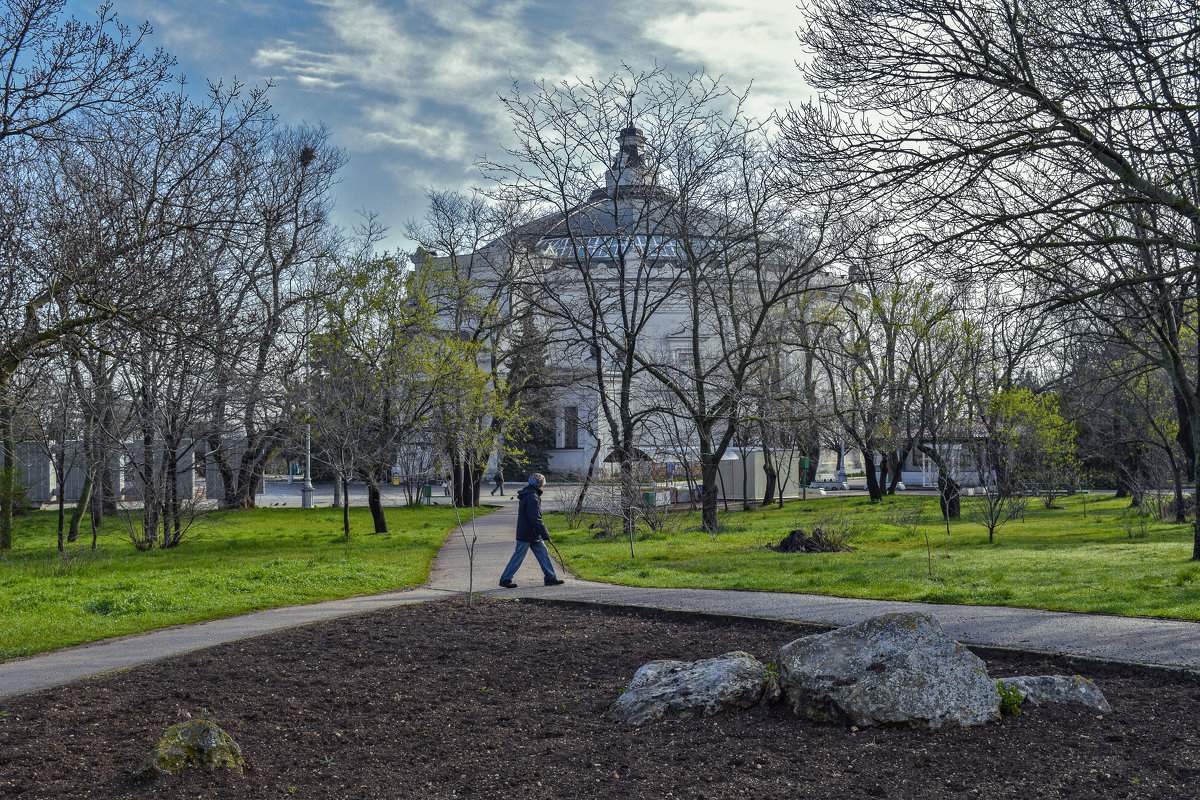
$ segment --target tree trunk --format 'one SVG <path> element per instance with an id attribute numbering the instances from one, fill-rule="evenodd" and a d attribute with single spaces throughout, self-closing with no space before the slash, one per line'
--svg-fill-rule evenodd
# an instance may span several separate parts
<path id="1" fill-rule="evenodd" d="M 809 466 L 802 478 L 805 486 L 810 486 L 815 480 L 819 464 L 820 454 L 820 450 L 819 446 L 815 446 L 806 453 L 809 459 Z"/>
<path id="2" fill-rule="evenodd" d="M 84 515 L 91 504 L 92 498 L 92 489 L 96 467 L 94 462 L 91 462 L 85 474 L 79 497 L 69 522 L 67 541 L 73 543 L 78 540 L 80 533 L 80 526 Z"/>
<path id="3" fill-rule="evenodd" d="M 235 498 L 236 494 L 236 483 L 234 471 L 219 435 L 213 435 L 208 440 L 209 452 L 207 457 L 212 459 L 217 468 L 222 486 L 222 496 L 220 500 L 220 509 L 225 510 L 232 510 L 236 508 Z"/>
<path id="4" fill-rule="evenodd" d="M 377 480 L 372 477 L 367 479 L 368 497 L 368 504 L 373 521 L 375 533 L 388 533 L 388 524 L 382 507 L 380 486 Z"/>
<path id="5" fill-rule="evenodd" d="M 13 409 L 10 401 L 7 375 L 0 383 L 0 455 L 3 459 L 3 467 L 0 471 L 0 553 L 13 547 L 12 532 L 16 487 L 15 446 L 13 426 Z"/>
<path id="6" fill-rule="evenodd" d="M 943 471 L 939 469 L 938 483 L 939 489 L 939 504 L 942 515 L 947 520 L 961 518 L 961 487 L 951 478 L 946 477 Z"/>
<path id="7" fill-rule="evenodd" d="M 865 448 L 863 450 L 863 456 L 865 464 L 866 484 L 869 495 L 872 502 L 878 502 L 882 500 L 882 494 L 876 468 L 875 459 L 876 451 Z"/>
<path id="8" fill-rule="evenodd" d="M 743 511 L 747 511 L 751 510 L 751 499 L 748 492 L 749 482 L 749 469 L 747 465 L 747 457 L 746 449 L 742 448 L 741 454 L 742 460 L 741 462 L 743 475 L 742 478 L 742 507 Z"/>
<path id="9" fill-rule="evenodd" d="M 157 485 L 157 472 L 155 468 L 154 449 L 154 431 L 148 428 L 143 431 L 142 448 L 142 462 L 140 471 L 142 479 L 142 497 L 143 503 L 141 549 L 150 549 L 156 543 L 158 534 L 157 520 L 158 500 L 156 491 Z M 149 418 L 148 411 L 145 418 Z"/>
<path id="10" fill-rule="evenodd" d="M 258 491 L 258 487 L 264 476 L 266 458 L 265 454 L 252 457 L 249 449 L 243 454 L 237 473 L 238 483 L 235 503 L 232 508 L 240 510 L 250 510 L 256 508 L 256 498 Z"/>
<path id="11" fill-rule="evenodd" d="M 594 478 L 595 469 L 598 459 L 600 451 L 600 447 L 597 442 L 597 446 L 593 448 L 590 458 L 587 473 L 583 478 L 579 493 L 576 499 L 573 511 L 575 515 L 581 515 L 588 490 L 591 482 Z"/>
<path id="12" fill-rule="evenodd" d="M 1177 380 L 1171 380 L 1172 396 L 1175 403 L 1178 428 L 1176 440 L 1184 454 L 1183 462 L 1189 470 L 1188 479 L 1195 480 L 1197 474 L 1195 465 L 1200 462 L 1200 454 L 1197 450 L 1197 440 L 1200 440 L 1200 431 L 1196 431 L 1192 416 L 1188 411 L 1189 405 L 1186 398 L 1181 392 Z"/>
<path id="13" fill-rule="evenodd" d="M 947 533 L 950 519 L 957 519 L 961 517 L 960 487 L 953 478 L 948 464 L 935 447 L 918 445 L 918 449 L 932 460 L 937 467 L 938 471 L 939 504 L 942 515 L 947 522 Z"/>
<path id="14" fill-rule="evenodd" d="M 777 471 L 769 459 L 764 457 L 764 470 L 766 482 L 762 504 L 763 508 L 769 505 L 774 501 L 775 497 L 777 481 Z"/>
<path id="15" fill-rule="evenodd" d="M 471 508 L 478 505 L 481 487 L 486 465 L 481 466 L 458 461 L 451 458 L 451 475 L 453 503 L 458 507 Z"/>
<path id="16" fill-rule="evenodd" d="M 701 470 L 701 482 L 703 486 L 701 507 L 702 513 L 702 530 L 709 533 L 713 533 L 717 531 L 718 499 L 718 487 L 720 463 L 709 450 L 708 443 L 702 440 L 700 456 Z"/>
<path id="17" fill-rule="evenodd" d="M 890 479 L 886 487 L 886 494 L 894 496 L 901 478 L 904 463 L 907 459 L 910 451 L 906 448 L 905 450 L 892 453 L 891 474 Z"/>
<path id="18" fill-rule="evenodd" d="M 178 489 L 179 474 L 178 469 L 178 447 L 175 443 L 169 447 L 164 444 L 163 480 L 164 484 L 163 540 L 161 545 L 163 549 L 173 548 L 179 544 L 182 538 L 182 517 L 181 500 Z"/>
<path id="19" fill-rule="evenodd" d="M 622 525 L 623 533 L 628 539 L 631 559 L 635 557 L 634 542 L 636 530 L 635 505 L 635 491 L 633 475 L 632 459 L 629 450 L 623 448 L 620 455 L 621 499 Z"/>
<path id="20" fill-rule="evenodd" d="M 101 427 L 100 436 L 102 441 L 97 448 L 101 464 L 98 480 L 99 494 L 93 513 L 93 521 L 96 528 L 101 526 L 105 515 L 113 515 L 117 514 L 118 492 L 118 484 L 122 475 L 123 461 L 113 436 L 116 428 L 115 413 L 110 404 L 102 407 L 101 412 L 104 423 Z"/>
<path id="21" fill-rule="evenodd" d="M 63 470 L 63 463 L 65 460 L 65 445 L 60 444 L 61 453 L 59 462 L 55 477 L 58 482 L 57 525 L 57 546 L 58 552 L 63 553 L 65 550 L 65 530 L 66 526 L 64 481 L 62 476 Z"/>
<path id="22" fill-rule="evenodd" d="M 1116 490 L 1114 494 L 1114 498 L 1125 498 L 1130 496 L 1130 478 L 1126 470 L 1123 465 L 1118 465 L 1116 472 Z"/>
<path id="23" fill-rule="evenodd" d="M 1186 524 L 1186 514 L 1183 485 L 1183 466 L 1179 463 L 1172 453 L 1168 451 L 1171 462 L 1173 482 L 1174 484 L 1174 516 L 1176 524 Z"/>
<path id="24" fill-rule="evenodd" d="M 348 499 L 349 479 L 345 476 L 339 476 L 339 483 L 341 484 L 343 495 L 347 498 L 347 502 L 343 503 L 343 522 L 344 536 L 347 548 L 349 547 L 350 537 L 349 504 Z"/>
<path id="25" fill-rule="evenodd" d="M 1196 498 L 1197 509 L 1194 516 L 1193 531 L 1193 546 L 1192 561 L 1200 561 L 1200 479 L 1196 484 Z M 1194 475 L 1200 476 L 1200 441 L 1195 441 L 1193 445 L 1193 453 L 1192 470 Z M 1192 425 L 1191 429 L 1194 437 L 1200 438 L 1200 425 Z"/>

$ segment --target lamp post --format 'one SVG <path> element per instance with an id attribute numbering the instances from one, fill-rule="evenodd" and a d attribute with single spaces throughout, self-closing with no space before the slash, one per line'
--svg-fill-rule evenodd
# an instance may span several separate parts
<path id="1" fill-rule="evenodd" d="M 307 422 L 306 428 L 305 480 L 301 491 L 302 497 L 302 508 L 309 509 L 314 507 L 313 495 L 314 489 L 311 479 L 311 422 Z"/>
<path id="2" fill-rule="evenodd" d="M 311 393 L 311 327 L 309 314 L 310 306 L 306 303 L 305 310 L 305 320 L 306 324 L 305 339 L 305 382 L 306 406 L 305 477 L 301 492 L 302 498 L 302 509 L 314 509 L 314 489 L 311 478 L 311 430 L 312 426 Z"/>

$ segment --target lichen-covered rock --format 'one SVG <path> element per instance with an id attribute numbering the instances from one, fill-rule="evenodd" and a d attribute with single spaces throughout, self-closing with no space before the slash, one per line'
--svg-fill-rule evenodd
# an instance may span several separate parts
<path id="1" fill-rule="evenodd" d="M 664 660 L 647 663 L 638 669 L 626 690 L 605 713 L 605 717 L 613 721 L 636 725 L 659 719 L 670 713 L 685 717 L 696 715 L 710 716 L 725 711 L 752 707 L 765 696 L 778 696 L 778 687 L 764 665 L 748 653 L 736 650 L 714 658 L 690 662 Z"/>
<path id="2" fill-rule="evenodd" d="M 140 779 L 151 779 L 189 767 L 203 766 L 208 768 L 225 767 L 241 770 L 244 762 L 240 747 L 226 732 L 213 723 L 206 720 L 190 720 L 168 728 L 147 758 L 133 775 Z"/>
<path id="3" fill-rule="evenodd" d="M 983 661 L 946 634 L 934 617 L 922 614 L 895 613 L 873 618 L 828 633 L 801 638 L 781 647 L 777 658 L 779 678 L 786 702 L 795 714 L 818 720 L 835 720 L 859 727 L 896 723 L 933 727 L 951 724 L 968 727 L 1000 719 L 1000 697 L 995 682 L 989 678 Z"/>
<path id="4" fill-rule="evenodd" d="M 1105 712 L 1112 710 L 1110 705 L 1094 682 L 1081 676 L 1048 675 L 1044 676 L 1025 676 L 1001 679 L 1004 689 L 1014 688 L 1021 693 L 1024 702 L 1034 706 L 1049 703 L 1078 704 Z"/>

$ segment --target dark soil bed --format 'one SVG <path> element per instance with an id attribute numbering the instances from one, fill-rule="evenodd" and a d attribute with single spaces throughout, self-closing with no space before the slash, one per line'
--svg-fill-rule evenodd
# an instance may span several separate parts
<path id="1" fill-rule="evenodd" d="M 701 798 L 1196 797 L 1200 792 L 1200 681 L 1191 676 L 1017 654 L 983 652 L 993 676 L 1077 672 L 1096 680 L 1115 710 L 1109 715 L 1066 705 L 1035 708 L 993 725 L 967 730 L 872 729 L 857 731 L 794 717 L 782 706 L 763 707 L 732 716 L 668 721 L 631 729 L 607 722 L 600 716 L 642 663 L 657 658 L 695 659 L 741 648 L 769 661 L 778 647 L 814 628 L 496 600 L 457 601 L 407 607 L 280 632 L 0 703 L 0 798 L 499 798 Z M 167 725 L 204 712 L 239 741 L 248 764 L 243 774 L 194 770 L 144 786 L 129 777 Z"/>

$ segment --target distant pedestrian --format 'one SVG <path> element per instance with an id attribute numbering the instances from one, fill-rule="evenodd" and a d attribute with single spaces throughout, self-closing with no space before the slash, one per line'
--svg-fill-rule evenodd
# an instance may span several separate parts
<path id="1" fill-rule="evenodd" d="M 550 541 L 550 536 L 542 518 L 540 506 L 540 498 L 546 477 L 539 473 L 533 473 L 528 480 L 528 485 L 516 493 L 519 500 L 515 550 L 500 579 L 500 586 L 507 588 L 517 588 L 513 579 L 523 560 L 527 551 L 532 550 L 543 572 L 544 582 L 547 586 L 561 585 L 565 582 L 556 576 L 548 551 L 543 541 Z"/>
<path id="2" fill-rule="evenodd" d="M 498 489 L 501 496 L 505 496 L 504 489 L 504 476 L 502 470 L 498 467 L 493 477 L 493 483 L 495 484 L 495 488 L 490 492 L 493 497 Z"/>

